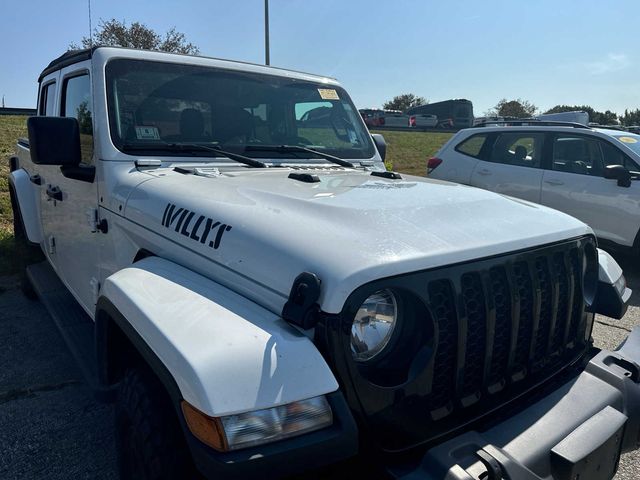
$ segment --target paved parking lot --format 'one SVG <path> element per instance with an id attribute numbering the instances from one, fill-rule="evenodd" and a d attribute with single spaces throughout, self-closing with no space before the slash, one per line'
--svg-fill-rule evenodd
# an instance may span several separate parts
<path id="1" fill-rule="evenodd" d="M 0 479 L 117 479 L 111 407 L 95 401 L 75 365 L 53 323 L 40 303 L 27 300 L 20 291 L 16 277 L 0 277 Z M 619 261 L 623 266 L 631 287 L 635 289 L 627 315 L 620 321 L 598 316 L 594 328 L 594 336 L 598 347 L 615 348 L 635 325 L 640 325 L 640 263 L 620 256 Z M 640 454 L 635 452 L 623 456 L 616 480 L 637 480 L 640 476 Z"/>

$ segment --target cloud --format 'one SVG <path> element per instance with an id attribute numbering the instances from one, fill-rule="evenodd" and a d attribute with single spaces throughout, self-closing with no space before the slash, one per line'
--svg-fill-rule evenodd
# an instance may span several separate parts
<path id="1" fill-rule="evenodd" d="M 605 59 L 597 61 L 584 63 L 587 69 L 591 75 L 601 75 L 619 71 L 631 66 L 631 62 L 626 54 L 620 53 L 609 53 Z"/>

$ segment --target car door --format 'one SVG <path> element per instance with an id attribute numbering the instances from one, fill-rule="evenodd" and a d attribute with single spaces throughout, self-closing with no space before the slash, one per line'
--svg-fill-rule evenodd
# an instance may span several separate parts
<path id="1" fill-rule="evenodd" d="M 544 134 L 540 132 L 514 131 L 499 132 L 487 156 L 477 162 L 471 175 L 470 184 L 477 187 L 527 200 L 538 203 L 540 202 L 540 191 L 543 173 L 541 167 L 542 155 L 544 144 Z"/>
<path id="2" fill-rule="evenodd" d="M 40 173 L 42 181 L 40 204 L 42 214 L 41 218 L 47 257 L 64 283 L 88 313 L 93 314 L 98 288 L 97 263 L 98 253 L 94 221 L 96 217 L 97 195 L 97 182 L 90 182 L 64 177 L 59 166 L 41 166 Z M 91 81 L 88 62 L 76 64 L 61 71 L 59 111 L 60 116 L 74 117 L 78 119 L 80 128 L 82 163 L 88 166 L 94 165 L 93 153 Z"/>
<path id="3" fill-rule="evenodd" d="M 603 174 L 605 165 L 615 165 L 633 166 L 639 170 L 633 161 L 623 152 L 606 139 L 577 133 L 558 133 L 550 136 L 552 162 L 544 172 L 542 187 L 541 203 L 576 217 L 591 226 L 598 237 L 628 246 L 632 245 L 640 224 L 640 186 L 637 181 L 632 181 L 630 187 L 619 186 L 616 180 L 604 179 Z"/>

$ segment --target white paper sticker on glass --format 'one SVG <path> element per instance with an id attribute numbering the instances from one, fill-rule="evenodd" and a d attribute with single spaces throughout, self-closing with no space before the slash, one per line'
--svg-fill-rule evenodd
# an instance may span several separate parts
<path id="1" fill-rule="evenodd" d="M 339 100 L 338 94 L 336 90 L 334 89 L 320 89 L 319 87 L 318 91 L 320 95 L 323 100 Z"/>

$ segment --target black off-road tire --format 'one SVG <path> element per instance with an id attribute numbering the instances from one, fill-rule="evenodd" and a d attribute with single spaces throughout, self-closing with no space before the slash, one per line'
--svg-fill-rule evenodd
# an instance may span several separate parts
<path id="1" fill-rule="evenodd" d="M 20 211 L 18 206 L 13 187 L 10 187 L 10 197 L 13 214 L 14 237 L 16 261 L 20 276 L 20 287 L 23 293 L 29 300 L 37 300 L 37 295 L 29 279 L 26 274 L 26 267 L 31 263 L 43 260 L 44 256 L 39 246 L 31 244 L 28 240 Z"/>
<path id="2" fill-rule="evenodd" d="M 173 407 L 167 393 L 154 375 L 143 367 L 127 370 L 120 384 L 115 408 L 116 438 L 120 476 L 121 480 L 158 480 L 191 479 L 196 477 L 189 453 Z"/>

